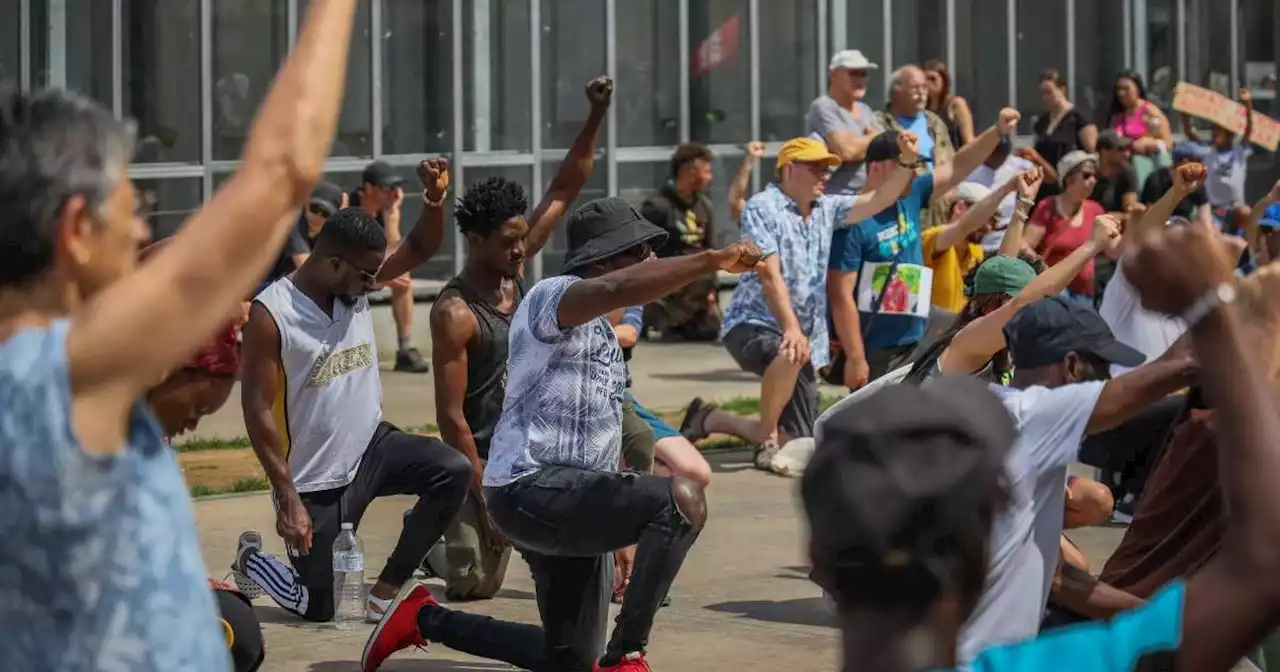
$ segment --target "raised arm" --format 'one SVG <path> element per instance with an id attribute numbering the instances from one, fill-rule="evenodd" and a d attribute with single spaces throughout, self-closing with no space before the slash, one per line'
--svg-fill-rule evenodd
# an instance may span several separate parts
<path id="1" fill-rule="evenodd" d="M 610 78 L 602 76 L 587 83 L 586 96 L 590 105 L 590 111 L 587 119 L 543 197 L 528 219 L 530 229 L 526 238 L 526 256 L 531 257 L 539 252 L 550 239 L 556 225 L 579 195 L 594 168 L 597 137 L 610 105 L 614 84 Z"/>
<path id="2" fill-rule="evenodd" d="M 289 429 L 278 424 L 285 419 L 282 409 L 278 416 L 276 405 L 284 384 L 280 351 L 281 345 L 278 327 L 268 310 L 259 303 L 253 303 L 249 320 L 243 328 L 241 387 L 241 403 L 246 427 L 252 448 L 270 483 L 279 505 L 278 531 L 292 547 L 306 554 L 311 540 L 311 521 L 295 487 L 287 460 L 284 440 Z"/>
<path id="3" fill-rule="evenodd" d="M 952 162 L 935 167 L 934 172 L 935 185 L 933 193 L 940 194 L 948 192 L 964 180 L 986 160 L 997 147 L 1002 135 L 1015 133 L 1021 116 L 1017 109 L 1005 108 L 1000 112 L 997 124 L 989 128 L 964 147 L 959 150 Z"/>
<path id="4" fill-rule="evenodd" d="M 1038 276 L 1001 307 L 970 323 L 960 330 L 939 357 L 939 364 L 944 372 L 964 374 L 979 369 L 998 352 L 1006 347 L 1003 329 L 1017 312 L 1024 307 L 1041 299 L 1059 294 L 1069 285 L 1093 258 L 1111 244 L 1119 234 L 1119 223 L 1111 216 L 1102 216 L 1095 220 L 1089 241 L 1075 250 L 1067 257 Z"/>
<path id="5" fill-rule="evenodd" d="M 978 202 L 969 206 L 959 220 L 942 226 L 935 239 L 934 250 L 938 253 L 963 244 L 975 232 L 987 225 L 998 210 L 1004 198 L 1015 191 L 1019 177 L 1015 177 L 1006 183 L 1000 186 Z M 1038 171 L 1038 167 L 1031 169 Z"/>
<path id="6" fill-rule="evenodd" d="M 720 270 L 738 274 L 759 269 L 762 253 L 752 241 L 744 240 L 719 250 L 711 250 L 669 258 L 644 260 L 622 269 L 574 283 L 566 290 L 557 307 L 557 320 L 562 330 L 584 324 L 598 317 L 629 306 L 648 304 L 677 290 L 698 278 Z"/>
<path id="7" fill-rule="evenodd" d="M 1175 344 L 1157 359 L 1108 381 L 1103 389 L 1086 428 L 1086 434 L 1091 435 L 1114 428 L 1133 418 L 1141 411 L 1164 397 L 1194 384 L 1199 371 L 1198 364 L 1184 344 Z"/>
<path id="8" fill-rule="evenodd" d="M 1245 110 L 1246 125 L 1244 130 L 1242 142 L 1246 146 L 1251 142 L 1254 128 L 1253 113 L 1254 109 L 1253 104 L 1252 94 L 1248 88 L 1241 88 L 1238 92 L 1240 103 L 1244 106 Z"/>
<path id="9" fill-rule="evenodd" d="M 908 188 L 915 174 L 915 170 L 911 167 L 919 161 L 918 146 L 918 139 L 914 133 L 903 131 L 897 135 L 899 154 L 898 163 L 883 184 L 873 190 L 864 190 L 857 195 L 840 225 L 846 226 L 857 224 L 892 206 Z"/>
<path id="10" fill-rule="evenodd" d="M 746 153 L 731 184 L 727 198 L 731 219 L 734 223 L 738 223 L 746 205 L 747 197 L 750 186 L 750 179 L 753 168 L 758 163 L 765 153 L 764 143 L 753 141 L 746 145 Z"/>
<path id="11" fill-rule="evenodd" d="M 1054 603 L 1067 608 L 1074 613 L 1095 620 L 1104 620 L 1109 619 L 1122 611 L 1142 605 L 1144 601 L 1129 593 L 1102 582 L 1089 573 L 1060 559 L 1051 586 L 1051 596 Z"/>
<path id="12" fill-rule="evenodd" d="M 1176 657 L 1178 670 L 1228 670 L 1280 623 L 1280 532 L 1280 507 L 1275 507 L 1275 494 L 1280 487 L 1280 421 L 1269 375 L 1274 362 L 1260 361 L 1253 354 L 1253 342 L 1220 288 L 1232 285 L 1234 264 L 1213 243 L 1213 232 L 1196 227 L 1174 227 L 1145 241 L 1124 259 L 1134 269 L 1133 278 L 1144 308 L 1169 315 L 1188 317 L 1191 347 L 1202 365 L 1200 387 L 1216 414 L 1219 477 L 1225 515 L 1222 544 L 1210 562 L 1187 581 L 1181 617 L 1182 641 Z"/>
<path id="13" fill-rule="evenodd" d="M 333 138 L 340 106 L 356 0 L 316 0 L 310 7 L 296 45 L 266 97 L 248 137 L 240 170 L 185 224 L 169 245 L 129 276 L 102 291 L 74 317 L 67 344 L 72 383 L 77 393 L 108 387 L 128 398 L 145 390 L 196 350 L 233 312 L 275 261 L 302 205 L 320 179 Z"/>
<path id="14" fill-rule="evenodd" d="M 1122 252 L 1141 241 L 1145 237 L 1163 228 L 1179 204 L 1198 189 L 1207 175 L 1205 167 L 1198 163 L 1188 163 L 1172 169 L 1173 186 L 1140 217 L 1130 219 L 1125 235 L 1121 241 Z"/>
<path id="15" fill-rule="evenodd" d="M 422 195 L 423 207 L 415 228 L 396 245 L 393 251 L 384 262 L 377 276 L 377 282 L 383 283 L 402 276 L 428 260 L 438 252 L 444 239 L 445 219 L 445 200 L 450 180 L 447 158 L 436 158 L 423 161 L 418 165 L 418 176 L 423 188 Z"/>
<path id="16" fill-rule="evenodd" d="M 1180 115 L 1183 133 L 1189 141 L 1196 143 L 1202 142 L 1202 139 L 1192 125 L 1190 116 L 1184 113 Z"/>
<path id="17" fill-rule="evenodd" d="M 1026 172 L 1019 176 L 1017 186 L 1018 200 L 1015 210 L 1003 237 L 998 252 L 1000 256 L 1017 257 L 1023 249 L 1025 224 L 1035 203 L 1034 198 L 1039 191 L 1043 182 L 1045 173 L 1036 165 L 1037 172 L 1033 174 Z"/>

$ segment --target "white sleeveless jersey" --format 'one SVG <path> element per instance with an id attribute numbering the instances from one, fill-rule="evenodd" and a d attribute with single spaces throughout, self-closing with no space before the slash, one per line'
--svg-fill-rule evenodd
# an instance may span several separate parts
<path id="1" fill-rule="evenodd" d="M 381 390 L 372 317 L 367 298 L 361 297 L 352 307 L 339 300 L 334 303 L 332 318 L 296 287 L 288 276 L 272 283 L 255 298 L 273 316 L 280 335 L 281 385 L 272 409 L 295 486 L 300 493 L 344 487 L 351 482 L 381 419 Z"/>

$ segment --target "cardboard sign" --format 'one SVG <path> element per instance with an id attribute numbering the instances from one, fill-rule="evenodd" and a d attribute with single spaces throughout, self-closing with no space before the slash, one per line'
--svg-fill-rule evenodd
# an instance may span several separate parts
<path id="1" fill-rule="evenodd" d="M 859 274 L 859 283 L 856 296 L 859 310 L 863 312 L 873 312 L 874 302 L 888 282 L 889 286 L 879 307 L 880 314 L 911 315 L 928 319 L 930 312 L 933 271 L 927 267 L 913 264 L 899 264 L 893 278 L 888 278 L 891 262 L 866 262 Z"/>
<path id="2" fill-rule="evenodd" d="M 1179 82 L 1175 87 L 1173 105 L 1175 111 L 1206 120 L 1242 135 L 1246 127 L 1246 107 L 1214 91 L 1185 82 Z M 1252 143 L 1273 152 L 1280 146 L 1280 123 L 1255 111 L 1252 116 L 1253 122 Z"/>

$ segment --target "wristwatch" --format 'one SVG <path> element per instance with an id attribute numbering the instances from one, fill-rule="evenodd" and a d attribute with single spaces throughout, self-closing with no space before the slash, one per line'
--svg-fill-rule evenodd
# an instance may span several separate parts
<path id="1" fill-rule="evenodd" d="M 1195 326 L 1219 306 L 1230 304 L 1236 299 L 1237 294 L 1235 286 L 1229 283 L 1222 283 L 1199 298 L 1180 317 L 1189 329 Z"/>

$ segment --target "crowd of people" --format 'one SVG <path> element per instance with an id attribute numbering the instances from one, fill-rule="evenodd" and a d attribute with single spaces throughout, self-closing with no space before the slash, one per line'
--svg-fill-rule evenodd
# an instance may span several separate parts
<path id="1" fill-rule="evenodd" d="M 814 579 L 838 608 L 844 670 L 1265 669 L 1280 614 L 1270 581 L 1280 567 L 1280 515 L 1269 501 L 1280 486 L 1280 412 L 1275 399 L 1280 270 L 1270 263 L 1278 244 L 1280 183 L 1252 207 L 1243 200 L 1249 137 L 1215 127 L 1210 143 L 1173 144 L 1165 114 L 1144 99 L 1139 76 L 1123 72 L 1104 130 L 1073 108 L 1057 73 L 1045 73 L 1034 147 L 1012 147 L 1021 112 L 1005 108 L 983 129 L 939 62 L 898 67 L 883 110 L 862 102 L 873 63 L 854 49 L 833 56 L 828 91 L 809 108 L 810 134 L 783 143 L 766 188 L 748 197 L 748 181 L 764 146 L 751 143 L 729 198 L 740 241 L 716 247 L 708 148 L 683 144 L 671 159 L 671 178 L 640 206 L 609 197 L 572 207 L 590 176 L 615 83 L 603 76 L 585 86 L 586 122 L 537 205 L 516 183 L 497 177 L 467 187 L 453 210 L 468 258 L 431 307 L 431 365 L 408 342 L 412 296 L 407 274 L 440 250 L 452 184 L 446 159 L 419 164 L 422 216 L 401 236 L 404 185 L 388 165 L 372 163 L 354 192 L 319 183 L 339 114 L 357 0 L 316 0 L 253 124 L 238 172 L 172 238 L 150 245 L 144 204 L 127 173 L 136 144 L 131 125 L 77 94 L 0 87 L 0 491 L 9 512 L 0 537 L 0 620 L 8 630 L 0 667 L 18 670 L 258 670 L 268 656 L 250 599 L 263 594 L 305 622 L 335 619 L 332 544 L 379 496 L 416 495 L 395 546 L 361 606 L 373 628 L 360 663 L 370 672 L 399 651 L 431 642 L 528 670 L 644 672 L 652 624 L 705 524 L 711 469 L 694 443 L 715 432 L 751 443 L 757 468 L 800 477 Z M 266 552 L 260 532 L 241 534 L 229 584 L 207 579 L 187 490 L 168 441 L 226 403 L 237 379 L 251 444 L 270 482 L 284 557 Z M 653 329 L 683 339 L 718 340 L 743 370 L 761 376 L 760 417 L 743 418 L 696 398 L 673 428 L 630 393 L 629 355 Z M 391 286 L 398 334 L 396 370 L 434 374 L 440 438 L 409 434 L 385 421 L 369 291 Z M 541 623 L 514 623 L 469 613 L 461 603 L 496 595 L 514 551 L 532 569 Z M 1098 577 L 1063 531 L 1115 518 L 1130 526 Z M 570 246 L 560 273 L 528 285 L 523 270 L 563 222 Z M 446 608 L 414 577 L 439 542 L 444 565 L 424 567 L 445 581 Z M 803 474 L 777 458 L 789 441 L 814 443 Z M 845 386 L 851 394 L 821 414 L 819 382 Z M 715 277 L 725 271 L 740 279 L 722 311 Z M 1068 476 L 1068 464 L 1083 460 L 1101 469 L 1102 481 Z M 611 634 L 606 632 L 609 601 L 622 604 Z"/>

